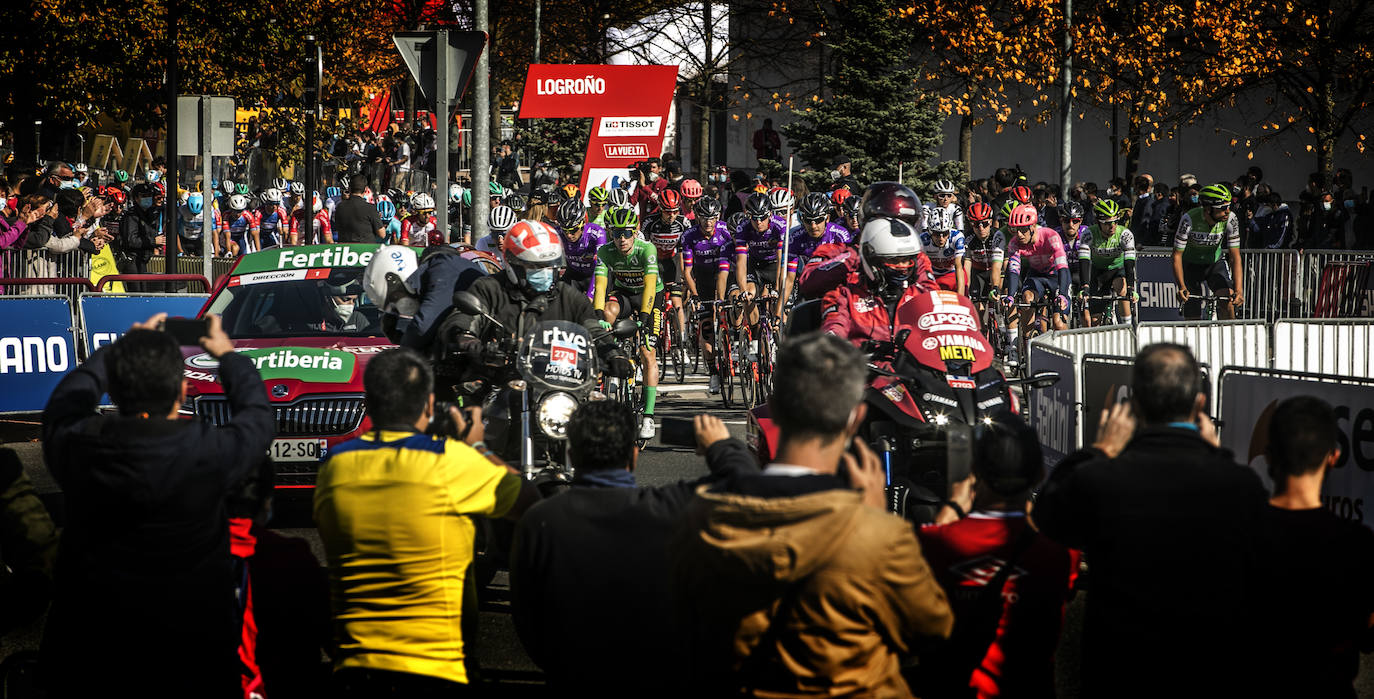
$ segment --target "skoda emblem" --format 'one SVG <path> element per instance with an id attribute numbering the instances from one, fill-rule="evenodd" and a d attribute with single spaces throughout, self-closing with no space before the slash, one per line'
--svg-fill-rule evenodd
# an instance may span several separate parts
<path id="1" fill-rule="evenodd" d="M 288 387 L 284 384 L 274 384 L 271 389 L 271 395 L 276 398 L 281 398 L 286 397 L 288 393 Z"/>

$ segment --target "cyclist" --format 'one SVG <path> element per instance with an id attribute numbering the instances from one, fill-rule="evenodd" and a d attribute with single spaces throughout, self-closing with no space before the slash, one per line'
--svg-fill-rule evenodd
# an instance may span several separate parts
<path id="1" fill-rule="evenodd" d="M 248 196 L 240 194 L 233 194 L 226 198 L 227 211 L 221 219 L 221 237 L 228 240 L 229 256 L 237 256 L 258 250 L 259 229 L 256 214 L 249 206 Z"/>
<path id="2" fill-rule="evenodd" d="M 954 217 L 950 222 L 951 230 L 962 232 L 966 231 L 963 212 L 959 211 L 955 183 L 949 180 L 937 180 L 932 187 L 936 207 L 953 207 Z"/>
<path id="3" fill-rule="evenodd" d="M 591 297 L 596 261 L 597 250 L 608 242 L 606 230 L 602 226 L 585 221 L 585 210 L 580 200 L 573 198 L 560 205 L 557 214 L 557 221 L 565 251 L 566 263 L 563 280 L 569 283 Z"/>
<path id="4" fill-rule="evenodd" d="M 695 206 L 696 224 L 684 234 L 682 242 L 684 277 L 689 293 L 696 298 L 720 300 L 724 299 L 729 272 L 733 240 L 727 225 L 720 220 L 721 206 L 718 200 L 707 197 L 698 200 Z M 710 316 L 700 318 L 701 349 L 710 375 L 709 392 L 713 394 L 720 392 L 721 382 L 714 363 L 713 326 Z"/>
<path id="5" fill-rule="evenodd" d="M 965 253 L 965 239 L 961 231 L 953 229 L 957 205 L 950 204 L 929 208 L 926 213 L 926 223 L 927 231 L 920 235 L 923 251 L 929 259 L 936 282 L 940 288 L 953 291 L 962 295 L 967 291 L 967 280 L 964 269 L 963 260 Z"/>
<path id="6" fill-rule="evenodd" d="M 1039 301 L 1052 291 L 1057 294 L 1057 305 L 1050 317 L 1055 330 L 1066 329 L 1070 280 L 1066 254 L 1060 236 L 1054 230 L 1038 226 L 1036 208 L 1028 203 L 1015 206 L 1008 222 L 1013 236 L 1007 249 L 1008 291 L 1028 303 Z M 1019 314 L 1013 313 L 1008 321 L 1008 364 L 1019 364 L 1019 327 L 1031 323 L 1031 308 L 1025 308 Z M 1014 310 L 1018 299 L 1009 295 L 1002 298 L 1003 304 L 1010 310 Z"/>
<path id="7" fill-rule="evenodd" d="M 1191 209 L 1181 216 L 1174 239 L 1173 268 L 1178 298 L 1183 307 L 1185 318 L 1192 320 L 1201 318 L 1201 301 L 1190 300 L 1193 295 L 1201 295 L 1205 283 L 1214 294 L 1229 290 L 1234 295 L 1232 299 L 1217 299 L 1217 316 L 1221 319 L 1234 319 L 1234 308 L 1243 304 L 1243 269 L 1240 263 L 1239 225 L 1237 216 L 1231 210 L 1231 190 L 1227 184 L 1213 184 L 1205 187 L 1198 193 L 1200 206 Z"/>
<path id="8" fill-rule="evenodd" d="M 773 187 L 768 192 L 768 197 L 773 217 L 777 221 L 786 229 L 790 229 L 798 225 L 795 210 L 796 201 L 793 192 L 785 187 Z"/>
<path id="9" fill-rule="evenodd" d="M 130 175 L 126 170 L 120 169 L 113 172 L 113 179 L 115 183 L 125 194 L 127 198 L 131 190 L 130 179 Z"/>
<path id="10" fill-rule="evenodd" d="M 508 206 L 502 205 L 492 208 L 489 214 L 489 233 L 477 241 L 475 247 L 480 251 L 490 252 L 499 256 L 501 251 L 504 237 L 507 233 L 517 222 L 518 216 L 514 209 Z"/>
<path id="11" fill-rule="evenodd" d="M 744 208 L 748 220 L 735 236 L 735 284 L 747 301 L 758 297 L 763 290 L 778 289 L 781 240 L 786 233 L 780 218 L 775 218 L 768 195 L 756 192 L 746 200 Z M 750 324 L 757 323 L 757 311 L 752 303 L 747 303 Z M 788 271 L 795 272 L 795 267 Z"/>
<path id="12" fill-rule="evenodd" d="M 1082 281 L 1079 287 L 1080 297 L 1113 295 L 1126 296 L 1128 291 L 1134 302 L 1136 275 L 1136 253 L 1133 233 L 1126 227 L 1118 224 L 1123 215 L 1123 210 L 1115 200 L 1101 198 L 1094 207 L 1097 222 L 1079 239 L 1077 255 Z M 1099 325 L 1107 305 L 1106 301 L 1091 300 L 1084 310 L 1084 327 Z M 1131 302 L 1120 302 L 1120 323 L 1130 325 L 1132 321 Z"/>
<path id="13" fill-rule="evenodd" d="M 841 221 L 850 232 L 851 240 L 858 240 L 861 229 L 860 223 L 861 197 L 854 195 L 847 195 L 842 198 L 840 206 Z M 848 189 L 841 189 L 836 192 L 848 192 Z"/>
<path id="14" fill-rule="evenodd" d="M 308 233 L 305 229 L 306 212 L 302 201 L 296 205 L 296 209 L 292 212 L 289 231 L 290 245 L 323 244 L 333 243 L 332 229 L 326 212 L 323 211 L 323 205 L 318 192 L 312 192 L 311 203 L 311 226 Z"/>
<path id="15" fill-rule="evenodd" d="M 681 238 L 689 225 L 681 213 L 681 195 L 674 189 L 665 189 L 659 195 L 658 199 L 650 201 L 652 215 L 642 226 L 643 235 L 657 250 L 660 280 L 666 287 L 676 309 L 671 319 L 675 333 L 673 340 L 678 343 L 685 339 L 683 305 L 683 287 L 681 269 L 680 248 Z"/>
<path id="16" fill-rule="evenodd" d="M 433 214 L 435 204 L 433 198 L 428 193 L 420 193 L 410 197 L 410 210 L 401 224 L 401 240 L 412 247 L 424 247 L 428 245 L 442 245 L 446 243 L 442 231 L 438 230 L 437 219 Z"/>
<path id="17" fill-rule="evenodd" d="M 682 200 L 680 206 L 680 210 L 683 216 L 689 221 L 694 221 L 695 218 L 694 209 L 696 202 L 703 196 L 703 189 L 700 183 L 693 179 L 684 179 L 679 183 L 677 188 L 681 195 Z"/>
<path id="18" fill-rule="evenodd" d="M 589 206 L 587 213 L 587 217 L 590 222 L 595 224 L 604 228 L 604 219 L 610 197 L 610 193 L 606 188 L 599 186 L 595 186 L 590 189 L 588 194 Z"/>
<path id="19" fill-rule="evenodd" d="M 281 233 L 287 224 L 287 214 L 281 205 L 282 194 L 280 190 L 273 188 L 266 188 L 260 197 L 261 201 L 257 211 L 260 236 L 265 236 L 270 246 L 280 246 L 284 240 Z"/>
<path id="20" fill-rule="evenodd" d="M 199 192 L 191 192 L 184 203 L 179 206 L 178 235 L 180 239 L 180 249 L 187 254 L 199 256 L 203 254 L 204 237 L 203 232 L 203 224 L 206 213 L 203 194 Z M 213 255 L 218 257 L 223 256 L 218 237 L 220 222 L 218 214 L 214 209 L 210 209 Z M 121 197 L 123 196 L 122 190 L 112 187 Z"/>
<path id="21" fill-rule="evenodd" d="M 1059 226 L 1053 227 L 1060 235 L 1067 254 L 1070 259 L 1078 259 L 1079 240 L 1088 232 L 1088 226 L 1084 224 L 1084 209 L 1081 203 L 1073 200 L 1069 200 L 1058 206 L 1057 210 Z M 1080 270 L 1072 268 L 1073 280 L 1074 284 L 1081 288 L 1087 282 L 1079 276 Z"/>
<path id="22" fill-rule="evenodd" d="M 613 323 L 621 317 L 635 314 L 643 333 L 643 343 L 640 350 L 644 368 L 644 391 L 645 413 L 639 432 L 639 439 L 651 439 L 656 431 L 653 419 L 659 378 L 655 354 L 658 336 L 662 329 L 662 311 L 664 300 L 664 285 L 659 277 L 658 254 L 653 245 L 638 237 L 638 218 L 631 207 L 612 209 L 607 215 L 612 241 L 597 250 L 593 304 L 607 323 Z"/>
<path id="23" fill-rule="evenodd" d="M 895 334 L 894 324 L 898 308 L 911 299 L 934 288 L 919 277 L 919 259 L 923 256 L 920 236 L 912 225 L 900 219 L 883 217 L 870 220 L 864 224 L 859 243 L 862 284 L 842 284 L 826 294 L 822 303 L 821 330 L 845 339 L 861 348 L 866 341 L 891 342 Z"/>
<path id="24" fill-rule="evenodd" d="M 787 270 L 782 289 L 782 299 L 790 298 L 799 273 L 822 246 L 846 246 L 852 241 L 849 232 L 844 226 L 829 221 L 831 207 L 829 199 L 822 193 L 810 193 L 803 198 L 797 209 L 797 217 L 801 223 L 790 230 L 787 246 Z"/>
<path id="25" fill-rule="evenodd" d="M 326 188 L 325 197 L 325 209 L 331 221 L 331 226 L 335 225 L 335 212 L 338 202 L 343 198 L 343 189 L 339 186 L 330 186 Z M 347 183 L 343 182 L 341 187 L 347 187 Z"/>
<path id="26" fill-rule="evenodd" d="M 993 209 L 988 203 L 976 202 L 969 205 L 967 218 L 971 233 L 965 239 L 965 253 L 963 265 L 967 282 L 968 297 L 977 304 L 981 313 L 987 300 L 995 300 L 1002 295 L 1002 280 L 1005 261 L 1006 240 L 1001 230 L 993 230 Z"/>

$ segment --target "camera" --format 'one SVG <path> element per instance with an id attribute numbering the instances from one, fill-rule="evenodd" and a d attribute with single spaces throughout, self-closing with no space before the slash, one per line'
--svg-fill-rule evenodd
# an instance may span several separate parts
<path id="1" fill-rule="evenodd" d="M 436 401 L 434 407 L 434 415 L 426 430 L 426 434 L 461 440 L 466 436 L 467 429 L 460 431 L 451 414 L 451 408 L 458 407 L 456 403 L 448 401 Z"/>

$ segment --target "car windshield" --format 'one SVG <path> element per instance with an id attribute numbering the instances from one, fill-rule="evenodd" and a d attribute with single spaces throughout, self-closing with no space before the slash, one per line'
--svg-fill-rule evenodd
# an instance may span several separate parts
<path id="1" fill-rule="evenodd" d="M 381 336 L 380 311 L 364 291 L 361 282 L 363 268 L 336 268 L 332 270 L 311 270 L 302 278 L 273 281 L 265 281 L 227 286 L 216 296 L 208 312 L 222 315 L 225 332 L 232 338 L 270 338 L 324 336 L 369 337 Z M 327 272 L 327 278 L 310 278 L 320 271 Z"/>

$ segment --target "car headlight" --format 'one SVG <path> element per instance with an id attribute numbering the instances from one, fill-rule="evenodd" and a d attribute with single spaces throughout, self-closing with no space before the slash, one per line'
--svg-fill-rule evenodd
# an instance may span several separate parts
<path id="1" fill-rule="evenodd" d="M 556 439 L 565 439 L 567 434 L 567 426 L 571 416 L 578 406 L 577 400 L 570 394 L 562 392 L 554 392 L 545 396 L 539 403 L 536 413 L 536 421 L 538 426 L 543 433 Z"/>

